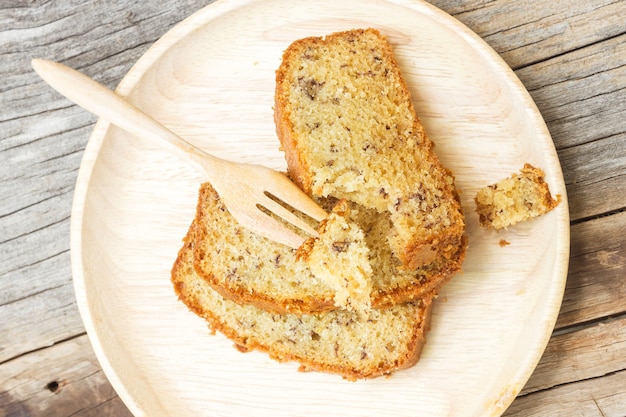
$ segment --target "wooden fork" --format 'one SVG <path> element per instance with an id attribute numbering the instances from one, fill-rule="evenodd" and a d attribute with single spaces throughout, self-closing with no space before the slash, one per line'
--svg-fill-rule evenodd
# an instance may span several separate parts
<path id="1" fill-rule="evenodd" d="M 159 141 L 171 151 L 203 173 L 216 191 L 230 212 L 242 226 L 265 237 L 293 248 L 297 248 L 303 243 L 304 238 L 260 209 L 265 209 L 312 236 L 318 236 L 316 230 L 275 200 L 278 200 L 318 221 L 327 217 L 327 213 L 313 201 L 283 174 L 259 165 L 236 163 L 212 156 L 181 138 L 115 93 L 83 74 L 62 64 L 42 59 L 34 59 L 31 64 L 39 76 L 60 93 L 85 109 L 138 137 Z"/>

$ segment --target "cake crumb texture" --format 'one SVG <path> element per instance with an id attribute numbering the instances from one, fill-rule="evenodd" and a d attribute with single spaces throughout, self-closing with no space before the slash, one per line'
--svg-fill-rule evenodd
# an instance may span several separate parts
<path id="1" fill-rule="evenodd" d="M 311 267 L 317 268 L 319 272 L 334 265 L 339 268 L 338 273 L 345 272 L 349 264 L 360 265 L 363 274 L 358 277 L 367 278 L 370 283 L 354 285 L 355 292 L 363 295 L 356 297 L 366 303 L 368 297 L 372 308 L 382 308 L 418 299 L 438 289 L 454 276 L 460 269 L 465 257 L 465 246 L 460 246 L 452 260 L 441 256 L 427 265 L 412 271 L 397 269 L 385 236 L 390 226 L 388 217 L 360 207 L 354 203 L 332 200 L 317 200 L 323 207 L 330 211 L 337 205 L 345 205 L 349 218 L 334 212 L 335 222 L 321 234 L 329 236 L 317 247 L 313 256 L 317 263 L 297 259 L 305 249 L 299 252 L 254 233 L 241 226 L 226 208 L 217 193 L 209 183 L 203 183 L 199 189 L 195 223 L 194 266 L 196 272 L 224 297 L 243 304 L 252 304 L 260 308 L 280 313 L 304 314 L 328 311 L 340 308 L 336 304 L 336 285 L 350 275 L 342 277 L 316 276 Z M 347 261 L 341 258 L 342 253 L 332 249 L 349 249 L 352 245 L 332 244 L 343 240 L 355 240 L 354 257 Z M 345 232 L 342 226 L 347 223 L 353 223 Z M 323 260 L 325 256 L 337 258 Z M 368 270 L 367 262 L 371 268 L 371 275 Z M 371 293 L 366 297 L 367 288 Z"/>
<path id="2" fill-rule="evenodd" d="M 371 308 L 371 302 L 370 295 L 372 291 L 371 281 L 373 272 L 370 259 L 370 251 L 367 245 L 364 231 L 350 217 L 350 211 L 347 201 L 342 200 L 337 203 L 329 217 L 322 222 L 319 229 L 320 238 L 310 238 L 298 251 L 299 259 L 306 262 L 314 275 L 335 291 L 334 300 L 336 306 L 348 310 L 365 312 Z"/>
<path id="3" fill-rule="evenodd" d="M 387 213 L 391 227 L 386 237 L 401 268 L 413 270 L 431 262 L 439 256 L 453 258 L 462 243 L 465 223 L 452 174 L 441 165 L 433 150 L 433 146 L 416 114 L 408 88 L 402 76 L 391 47 L 384 36 L 374 29 L 358 29 L 319 37 L 312 37 L 294 41 L 284 53 L 282 62 L 276 74 L 275 114 L 277 133 L 286 156 L 290 174 L 302 189 L 313 196 L 345 199 L 381 213 Z"/>
<path id="4" fill-rule="evenodd" d="M 378 31 L 367 29 L 336 33 L 323 38 L 307 38 L 294 42 L 285 52 L 277 76 L 275 118 L 277 131 L 288 165 L 290 178 L 331 214 L 319 224 L 319 237 L 308 239 L 297 251 L 256 234 L 240 226 L 208 182 L 200 186 L 196 213 L 170 275 L 177 296 L 190 310 L 207 321 L 213 334 L 218 331 L 234 341 L 241 353 L 258 348 L 279 361 L 298 361 L 302 371 L 314 370 L 336 373 L 349 380 L 387 375 L 417 363 L 429 329 L 432 304 L 440 288 L 460 270 L 466 253 L 465 223 L 452 173 L 442 167 L 414 110 L 411 98 L 389 44 Z"/>
<path id="5" fill-rule="evenodd" d="M 240 304 L 222 296 L 204 279 L 195 272 L 193 260 L 196 225 L 194 219 L 172 269 L 171 279 L 178 298 L 193 312 L 207 321 L 212 332 L 219 331 L 235 342 L 236 347 L 243 352 L 256 349 L 267 352 L 276 361 L 298 361 L 302 370 L 312 370 L 336 373 L 349 380 L 382 376 L 415 365 L 425 342 L 425 334 L 429 327 L 431 312 L 432 296 L 425 296 L 413 302 L 400 304 L 382 310 L 372 309 L 365 314 L 339 309 L 320 314 L 281 314 L 256 307 L 250 304 Z"/>
<path id="6" fill-rule="evenodd" d="M 552 197 L 548 185 L 544 179 L 544 172 L 540 169 L 526 163 L 519 173 L 515 173 L 510 176 L 479 190 L 475 196 L 476 212 L 478 213 L 481 226 L 497 230 L 504 229 L 520 222 L 529 220 L 547 213 L 559 204 L 560 196 Z"/>

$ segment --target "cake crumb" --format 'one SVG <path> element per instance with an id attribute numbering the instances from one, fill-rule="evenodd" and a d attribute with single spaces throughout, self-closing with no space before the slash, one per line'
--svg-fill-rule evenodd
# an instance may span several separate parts
<path id="1" fill-rule="evenodd" d="M 314 276 L 333 289 L 335 293 L 334 300 L 337 307 L 365 313 L 370 309 L 371 305 L 370 295 L 372 291 L 371 276 L 373 272 L 370 262 L 370 253 L 366 243 L 364 231 L 351 219 L 351 211 L 346 200 L 342 199 L 336 204 L 328 218 L 321 222 L 319 229 L 320 237 L 308 239 L 298 250 L 297 258 L 306 261 Z"/>
<path id="2" fill-rule="evenodd" d="M 502 239 L 499 241 L 499 245 L 502 247 L 504 247 L 510 245 L 510 242 L 504 239 Z"/>
<path id="3" fill-rule="evenodd" d="M 519 173 L 514 174 L 495 183 L 482 188 L 477 193 L 475 197 L 476 211 L 478 213 L 481 226 L 498 230 L 507 228 L 520 222 L 529 220 L 547 213 L 559 204 L 560 196 L 552 197 L 548 185 L 544 179 L 544 172 L 540 169 L 526 163 Z"/>

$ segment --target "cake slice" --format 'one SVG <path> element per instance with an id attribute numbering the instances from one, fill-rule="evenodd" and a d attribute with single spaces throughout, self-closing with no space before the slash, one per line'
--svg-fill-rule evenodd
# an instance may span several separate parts
<path id="1" fill-rule="evenodd" d="M 427 296 L 411 303 L 396 305 L 388 309 L 379 310 L 371 309 L 366 316 L 345 310 L 338 310 L 316 315 L 279 314 L 261 309 L 249 304 L 242 305 L 223 297 L 195 272 L 193 256 L 197 226 L 195 220 L 189 230 L 172 269 L 171 279 L 179 299 L 193 312 L 207 320 L 211 329 L 222 333 L 233 341 L 240 350 L 256 349 L 267 352 L 274 359 L 280 361 L 298 361 L 302 371 L 312 370 L 336 373 L 349 380 L 385 375 L 411 366 L 417 362 L 425 341 L 425 334 L 428 329 L 431 313 L 432 295 Z"/>
<path id="2" fill-rule="evenodd" d="M 319 228 L 320 238 L 310 238 L 298 249 L 297 258 L 307 263 L 312 273 L 334 291 L 334 300 L 335 306 L 349 310 L 365 312 L 370 309 L 372 288 L 371 279 L 373 271 L 370 258 L 371 254 L 366 242 L 365 233 L 350 216 L 352 214 L 345 199 L 336 204 L 328 218 L 323 221 Z"/>
<path id="3" fill-rule="evenodd" d="M 251 304 L 262 309 L 282 313 L 305 314 L 338 309 L 335 303 L 336 289 L 324 278 L 317 277 L 312 271 L 310 262 L 298 260 L 296 250 L 267 239 L 244 228 L 232 217 L 209 182 L 200 186 L 195 221 L 194 267 L 199 276 L 223 296 L 238 303 Z M 369 296 L 371 308 L 381 308 L 418 299 L 438 289 L 460 269 L 465 255 L 465 245 L 460 246 L 452 260 L 441 257 L 427 265 L 414 271 L 398 270 L 394 264 L 391 250 L 384 237 L 390 226 L 388 217 L 381 215 L 373 215 L 375 211 L 352 207 L 348 221 L 353 222 L 363 231 L 364 242 L 369 251 L 368 257 L 372 272 L 369 276 L 371 292 Z M 329 208 L 335 205 L 334 201 L 320 201 L 321 205 Z M 332 248 L 328 256 L 333 256 Z M 363 257 L 355 262 L 363 262 Z"/>
<path id="4" fill-rule="evenodd" d="M 275 119 L 278 136 L 286 155 L 290 176 L 311 196 L 344 199 L 385 215 L 391 226 L 385 234 L 398 268 L 410 271 L 427 265 L 441 257 L 454 260 L 464 243 L 465 222 L 451 173 L 442 167 L 433 150 L 433 146 L 415 112 L 408 88 L 402 76 L 391 47 L 377 30 L 367 29 L 335 33 L 324 38 L 312 37 L 299 40 L 290 45 L 283 55 L 282 62 L 276 74 Z"/>
<path id="5" fill-rule="evenodd" d="M 557 206 L 560 200 L 559 196 L 553 198 L 547 184 L 544 179 L 544 171 L 527 163 L 520 171 L 495 183 L 482 188 L 477 193 L 475 197 L 476 208 L 481 226 L 494 229 L 503 229 L 521 222 L 543 215 Z"/>
<path id="6" fill-rule="evenodd" d="M 278 312 L 293 313 L 316 312 L 334 309 L 334 291 L 314 276 L 306 264 L 296 260 L 296 251 L 288 247 L 265 238 L 242 227 L 230 213 L 220 199 L 217 193 L 209 183 L 203 183 L 199 190 L 196 214 L 196 226 L 194 250 L 194 268 L 201 277 L 223 296 L 240 304 L 252 303 L 257 307 Z"/>

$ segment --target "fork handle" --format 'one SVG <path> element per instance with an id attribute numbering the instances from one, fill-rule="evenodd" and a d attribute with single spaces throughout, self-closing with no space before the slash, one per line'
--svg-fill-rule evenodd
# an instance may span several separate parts
<path id="1" fill-rule="evenodd" d="M 233 163 L 211 155 L 183 139 L 111 90 L 85 75 L 71 68 L 59 63 L 42 59 L 32 59 L 32 65 L 37 74 L 52 87 L 67 98 L 89 111 L 134 135 L 142 138 L 157 139 L 171 147 L 171 151 L 182 159 L 191 162 L 196 168 L 214 178 L 222 170 Z"/>

